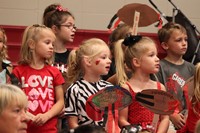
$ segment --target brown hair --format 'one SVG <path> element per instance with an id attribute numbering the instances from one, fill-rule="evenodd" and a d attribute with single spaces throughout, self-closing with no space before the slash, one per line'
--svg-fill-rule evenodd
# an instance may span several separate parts
<path id="1" fill-rule="evenodd" d="M 123 39 L 127 36 L 128 33 L 129 35 L 132 29 L 132 27 L 124 23 L 121 24 L 120 23 L 114 31 L 113 30 L 110 36 L 109 37 L 109 45 L 111 52 L 112 55 L 115 56 L 114 50 L 115 44 L 118 40 Z"/>
<path id="2" fill-rule="evenodd" d="M 1 52 L 0 50 L 0 56 L 1 58 L 0 59 L 3 60 L 8 58 L 8 56 L 7 51 L 8 53 L 7 48 L 7 44 L 6 46 L 7 42 L 7 38 L 5 30 L 1 27 L 0 28 L 0 32 L 4 33 L 3 34 L 3 38 L 2 43 L 3 41 L 3 47 Z"/>
<path id="3" fill-rule="evenodd" d="M 170 22 L 170 23 L 165 24 L 158 32 L 158 38 L 161 44 L 163 42 L 168 42 L 169 38 L 170 38 L 171 34 L 174 30 L 178 30 L 177 29 L 181 31 L 181 32 L 186 34 L 187 33 L 186 30 L 182 25 L 175 23 Z"/>
<path id="4" fill-rule="evenodd" d="M 64 8 L 60 5 L 62 4 L 52 4 L 47 7 L 46 8 L 44 11 L 43 16 L 43 24 L 50 28 L 54 25 L 56 25 L 59 29 L 60 27 L 60 25 L 66 21 L 69 17 L 70 16 L 74 19 L 75 19 L 71 12 L 67 11 L 69 10 Z"/>

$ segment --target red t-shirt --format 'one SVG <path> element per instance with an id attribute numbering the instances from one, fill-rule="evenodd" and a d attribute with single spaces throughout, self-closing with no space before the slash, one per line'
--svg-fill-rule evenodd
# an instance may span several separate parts
<path id="1" fill-rule="evenodd" d="M 38 70 L 32 68 L 28 65 L 19 65 L 14 68 L 13 73 L 19 80 L 22 86 L 22 90 L 24 91 L 28 98 L 28 111 L 33 114 L 36 115 L 39 113 L 44 113 L 50 110 L 55 103 L 56 102 L 55 95 L 55 87 L 64 83 L 64 80 L 60 71 L 56 68 L 52 66 L 46 65 L 42 69 Z M 35 124 L 29 123 L 27 132 L 30 133 L 57 133 L 57 127 L 56 129 L 57 121 L 57 117 L 54 117 L 48 121 L 42 126 L 36 126 Z"/>

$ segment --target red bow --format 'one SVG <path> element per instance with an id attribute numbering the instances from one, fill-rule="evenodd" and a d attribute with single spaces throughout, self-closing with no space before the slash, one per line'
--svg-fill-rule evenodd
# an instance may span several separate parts
<path id="1" fill-rule="evenodd" d="M 56 10 L 61 11 L 67 11 L 67 9 L 65 9 L 60 5 L 59 4 L 56 8 Z"/>

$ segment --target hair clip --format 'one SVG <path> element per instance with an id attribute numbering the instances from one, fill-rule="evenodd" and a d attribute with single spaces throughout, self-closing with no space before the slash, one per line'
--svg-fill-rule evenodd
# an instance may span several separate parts
<path id="1" fill-rule="evenodd" d="M 56 8 L 57 11 L 67 11 L 67 9 L 65 9 L 60 5 L 59 4 Z"/>
<path id="2" fill-rule="evenodd" d="M 140 35 L 134 35 L 128 34 L 127 36 L 122 43 L 126 46 L 130 46 L 128 47 L 132 46 L 141 40 L 142 36 Z"/>

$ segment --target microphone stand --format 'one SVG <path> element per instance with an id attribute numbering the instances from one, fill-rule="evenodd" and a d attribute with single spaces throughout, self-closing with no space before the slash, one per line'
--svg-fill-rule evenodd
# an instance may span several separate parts
<path id="1" fill-rule="evenodd" d="M 183 13 L 171 0 L 167 0 L 174 6 L 174 8 L 180 12 L 184 17 L 191 25 L 197 32 L 199 35 L 200 33 L 198 30 L 197 30 L 195 25 L 191 23 L 191 22 L 185 15 L 184 13 L 183 15 Z"/>

